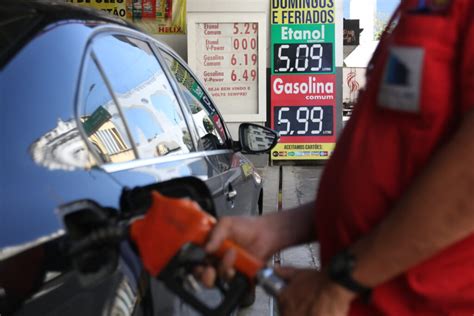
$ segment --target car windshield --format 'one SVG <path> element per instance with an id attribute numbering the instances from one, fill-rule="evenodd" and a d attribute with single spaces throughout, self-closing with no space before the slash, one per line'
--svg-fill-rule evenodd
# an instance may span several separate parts
<path id="1" fill-rule="evenodd" d="M 28 39 L 35 27 L 41 21 L 41 16 L 34 11 L 33 10 L 29 12 L 24 10 L 20 12 L 14 8 L 8 7 L 4 8 L 0 7 L 0 67 L 3 67 L 14 54 L 17 50 L 21 48 Z"/>

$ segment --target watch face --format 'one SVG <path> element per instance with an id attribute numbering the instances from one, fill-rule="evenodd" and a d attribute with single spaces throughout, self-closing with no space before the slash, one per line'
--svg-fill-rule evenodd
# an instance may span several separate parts
<path id="1" fill-rule="evenodd" d="M 346 278 L 346 276 L 350 275 L 354 266 L 355 257 L 345 251 L 334 256 L 330 264 L 329 269 L 330 277 L 335 281 L 339 281 Z"/>

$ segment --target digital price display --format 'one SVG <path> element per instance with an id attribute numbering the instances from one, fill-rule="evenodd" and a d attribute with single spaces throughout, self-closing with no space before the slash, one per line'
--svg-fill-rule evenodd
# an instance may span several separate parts
<path id="1" fill-rule="evenodd" d="M 333 43 L 315 43 L 313 44 L 274 44 L 274 57 L 273 64 L 275 73 L 304 73 L 309 72 L 313 73 L 328 72 L 333 72 Z"/>
<path id="2" fill-rule="evenodd" d="M 334 131 L 333 126 L 333 106 L 274 106 L 274 129 L 279 132 L 280 136 L 332 136 Z"/>

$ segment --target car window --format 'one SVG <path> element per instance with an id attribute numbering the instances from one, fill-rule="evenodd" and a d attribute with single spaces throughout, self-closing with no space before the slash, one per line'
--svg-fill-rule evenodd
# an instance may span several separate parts
<path id="1" fill-rule="evenodd" d="M 188 70 L 176 59 L 164 51 L 163 55 L 173 75 L 176 79 L 184 97 L 185 104 L 192 114 L 198 133 L 201 146 L 206 150 L 212 150 L 225 148 L 226 140 L 227 140 L 222 120 L 203 89 Z"/>
<path id="2" fill-rule="evenodd" d="M 84 71 L 81 93 L 80 104 L 80 119 L 85 133 L 92 148 L 100 159 L 102 163 L 109 163 L 124 162 L 132 160 L 136 158 L 122 118 L 112 97 L 101 75 L 97 65 L 92 58 L 88 58 Z"/>
<path id="3" fill-rule="evenodd" d="M 99 64 L 103 69 L 105 75 L 110 84 L 130 133 L 133 143 L 140 158 L 150 158 L 189 152 L 193 149 L 191 140 L 187 126 L 175 95 L 165 74 L 149 45 L 145 42 L 137 39 L 118 35 L 97 37 L 93 43 L 93 50 L 97 57 Z"/>

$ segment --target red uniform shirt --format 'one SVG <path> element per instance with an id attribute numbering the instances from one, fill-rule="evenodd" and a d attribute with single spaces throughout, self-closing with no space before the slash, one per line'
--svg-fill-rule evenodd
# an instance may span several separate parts
<path id="1" fill-rule="evenodd" d="M 430 1 L 441 4 L 439 10 L 416 10 L 421 1 L 409 0 L 402 1 L 397 28 L 383 40 L 368 70 L 366 91 L 362 92 L 352 117 L 342 134 L 332 157 L 328 163 L 321 182 L 316 205 L 316 225 L 323 264 L 339 251 L 347 247 L 372 230 L 375 225 L 382 221 L 409 185 L 437 150 L 442 147 L 456 129 L 463 114 L 474 108 L 474 0 Z M 367 306 L 359 301 L 353 303 L 350 315 L 474 315 L 474 234 L 452 246 L 400 276 L 374 289 L 372 302 Z"/>

